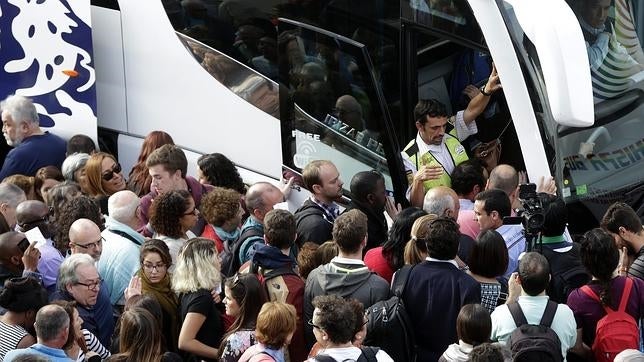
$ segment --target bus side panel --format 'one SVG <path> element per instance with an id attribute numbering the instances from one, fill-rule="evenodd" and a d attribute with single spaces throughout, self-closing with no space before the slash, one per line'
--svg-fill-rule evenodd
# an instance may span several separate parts
<path id="1" fill-rule="evenodd" d="M 98 104 L 98 126 L 114 130 L 127 130 L 126 102 L 125 71 L 124 66 L 120 11 L 96 6 L 92 6 L 93 37 L 96 69 Z"/>
<path id="2" fill-rule="evenodd" d="M 238 165 L 279 179 L 282 162 L 279 121 L 243 100 L 213 78 L 195 59 L 178 39 L 165 13 L 161 2 L 151 1 L 120 1 L 125 63 L 125 74 L 127 97 L 127 130 L 122 130 L 134 135 L 143 136 L 153 130 L 161 129 L 171 134 L 176 144 L 201 153 L 221 152 Z"/>
<path id="3" fill-rule="evenodd" d="M 24 1 L 11 0 L 0 2 L 0 99 L 12 94 L 19 94 L 33 99 L 40 117 L 41 126 L 65 138 L 80 133 L 86 134 L 96 140 L 96 95 L 91 33 L 89 2 L 55 1 Z"/>

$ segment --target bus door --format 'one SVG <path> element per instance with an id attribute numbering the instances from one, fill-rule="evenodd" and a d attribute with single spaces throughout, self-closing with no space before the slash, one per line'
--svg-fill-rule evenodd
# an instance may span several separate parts
<path id="1" fill-rule="evenodd" d="M 360 171 L 374 170 L 384 175 L 386 190 L 400 202 L 404 200 L 406 184 L 400 158 L 397 153 L 400 148 L 386 106 L 380 84 L 365 45 L 356 41 L 314 26 L 280 17 L 278 26 L 279 72 L 281 98 L 280 110 L 284 164 L 298 172 L 309 162 L 315 160 L 330 160 L 336 165 L 348 191 L 351 176 Z"/>
<path id="2" fill-rule="evenodd" d="M 493 59 L 482 31 L 467 0 L 431 2 L 408 0 L 401 2 L 401 35 L 403 47 L 401 64 L 406 64 L 407 68 L 402 75 L 402 84 L 407 86 L 403 91 L 403 121 L 400 126 L 400 133 L 405 134 L 407 142 L 417 135 L 413 115 L 414 106 L 419 99 L 436 99 L 445 105 L 448 113 L 452 115 L 467 108 L 469 101 L 479 93 L 479 88 L 485 85 L 491 72 Z M 462 142 L 470 157 L 478 156 L 488 163 L 490 170 L 498 163 L 512 164 L 518 170 L 526 170 L 523 156 L 508 104 L 504 92 L 500 91 L 493 94 L 485 110 L 476 120 L 479 132 Z M 500 147 L 500 158 L 496 157 L 492 151 L 497 152 Z M 489 148 L 482 153 L 485 144 Z M 501 147 L 496 146 L 498 139 Z"/>

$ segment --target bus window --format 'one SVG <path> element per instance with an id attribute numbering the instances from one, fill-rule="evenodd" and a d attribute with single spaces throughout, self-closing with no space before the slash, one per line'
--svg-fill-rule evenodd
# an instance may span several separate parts
<path id="1" fill-rule="evenodd" d="M 387 191 L 394 189 L 388 160 L 393 152 L 391 140 L 396 136 L 391 132 L 384 132 L 384 100 L 376 85 L 370 61 L 365 46 L 350 39 L 309 26 L 285 22 L 280 24 L 279 44 L 280 84 L 285 85 L 287 95 L 282 94 L 283 98 L 288 99 L 286 107 L 282 102 L 282 119 L 284 150 L 283 162 L 290 167 L 300 171 L 309 161 L 320 159 L 331 160 L 338 168 L 342 177 L 348 180 L 357 172 L 374 169 L 384 174 Z"/>
<path id="2" fill-rule="evenodd" d="M 585 39 L 588 62 L 593 87 L 595 123 L 591 128 L 565 127 L 557 125 L 550 114 L 546 97 L 534 97 L 535 108 L 543 111 L 544 129 L 547 138 L 554 148 L 554 162 L 559 190 L 567 203 L 586 210 L 599 220 L 609 205 L 616 201 L 625 201 L 636 209 L 642 208 L 644 171 L 644 120 L 644 55 L 642 44 L 644 29 L 644 16 L 641 2 L 628 0 L 567 0 L 576 16 Z M 545 91 L 538 56 L 516 20 L 511 22 L 510 30 L 515 32 L 515 38 L 522 40 L 521 48 L 535 85 Z M 512 18 L 512 6 L 504 1 L 507 15 Z"/>

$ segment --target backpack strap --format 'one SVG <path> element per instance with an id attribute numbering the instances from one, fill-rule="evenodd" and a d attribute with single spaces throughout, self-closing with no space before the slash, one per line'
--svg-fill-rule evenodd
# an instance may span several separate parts
<path id="1" fill-rule="evenodd" d="M 523 312 L 522 311 L 518 302 L 514 302 L 507 305 L 510 313 L 512 317 L 517 328 L 521 327 L 523 325 L 528 324 L 528 323 Z"/>
<path id="2" fill-rule="evenodd" d="M 250 357 L 252 358 L 248 360 L 250 361 L 253 357 L 260 355 L 266 355 L 270 357 L 274 362 L 275 360 L 276 359 L 267 352 L 265 351 L 261 351 L 257 353 Z"/>
<path id="3" fill-rule="evenodd" d="M 618 309 L 619 312 L 625 312 L 626 308 L 630 295 L 631 290 L 633 285 L 633 280 L 629 277 L 627 277 L 625 283 L 620 302 Z"/>
<path id="4" fill-rule="evenodd" d="M 377 362 L 377 358 L 376 355 L 380 349 L 377 347 L 361 346 L 360 349 L 362 354 L 358 360 L 359 361 L 363 358 L 365 358 L 367 362 Z"/>
<path id="5" fill-rule="evenodd" d="M 392 283 L 392 290 L 395 295 L 401 298 L 404 292 L 409 276 L 415 265 L 406 265 L 401 268 L 395 273 L 395 277 Z"/>
<path id="6" fill-rule="evenodd" d="M 624 288 L 621 297 L 619 306 L 617 310 L 623 312 L 625 311 L 633 284 L 633 280 L 628 276 L 626 279 Z M 585 285 L 580 288 L 581 291 L 592 299 L 600 303 L 605 310 L 607 314 L 613 312 L 615 312 L 608 306 L 606 306 L 601 303 L 601 299 L 589 286 Z"/>
<path id="7" fill-rule="evenodd" d="M 551 327 L 554 317 L 558 307 L 558 305 L 555 301 L 548 300 L 548 302 L 545 309 L 540 322 L 540 325 L 548 327 Z"/>
<path id="8" fill-rule="evenodd" d="M 320 362 L 337 362 L 337 360 L 330 356 L 325 354 L 319 354 L 314 357 L 314 359 L 315 361 Z"/>

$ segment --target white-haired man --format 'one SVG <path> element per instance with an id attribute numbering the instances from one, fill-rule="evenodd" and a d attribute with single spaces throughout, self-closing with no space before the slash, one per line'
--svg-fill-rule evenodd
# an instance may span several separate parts
<path id="1" fill-rule="evenodd" d="M 8 145 L 15 147 L 8 154 L 0 171 L 0 179 L 15 174 L 21 174 L 29 176 L 34 176 L 37 170 L 44 166 L 52 165 L 60 168 L 65 157 L 66 143 L 62 138 L 48 132 L 41 130 L 38 113 L 31 99 L 16 95 L 10 95 L 0 103 L 3 134 Z"/>
<path id="2" fill-rule="evenodd" d="M 103 277 L 110 296 L 111 305 L 124 305 L 124 291 L 133 275 L 139 270 L 139 255 L 140 247 L 146 239 L 136 231 L 140 225 L 139 216 L 140 210 L 139 206 L 140 200 L 136 194 L 128 190 L 116 192 L 108 198 L 108 210 L 109 214 L 105 222 L 106 229 L 101 233 L 104 239 L 101 257 L 97 265 L 99 273 Z"/>

